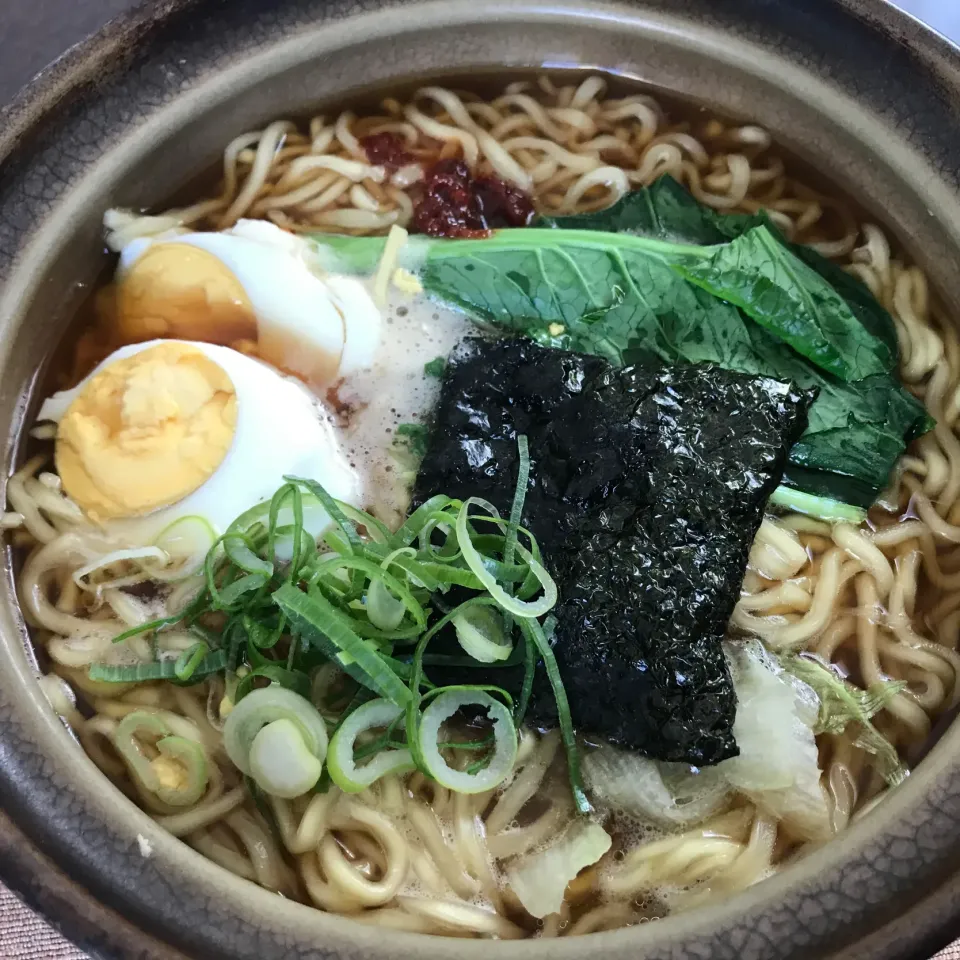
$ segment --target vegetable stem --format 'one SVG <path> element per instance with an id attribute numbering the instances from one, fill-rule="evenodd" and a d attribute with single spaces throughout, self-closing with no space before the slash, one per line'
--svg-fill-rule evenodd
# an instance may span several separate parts
<path id="1" fill-rule="evenodd" d="M 768 501 L 770 505 L 814 517 L 829 522 L 845 522 L 860 524 L 866 517 L 867 513 L 866 509 L 828 498 L 816 496 L 781 484 L 774 492 Z"/>

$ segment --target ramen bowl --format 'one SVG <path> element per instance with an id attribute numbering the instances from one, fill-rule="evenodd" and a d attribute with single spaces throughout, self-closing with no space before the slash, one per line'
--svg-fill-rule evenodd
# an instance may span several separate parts
<path id="1" fill-rule="evenodd" d="M 887 4 L 860 0 L 719 4 L 701 0 L 624 3 L 435 2 L 395 4 L 371 2 L 167 0 L 119 19 L 56 63 L 7 110 L 0 132 L 0 419 L 7 476 L 22 453 L 54 348 L 107 262 L 101 238 L 101 216 L 107 207 L 149 208 L 170 198 L 219 160 L 225 142 L 278 116 L 304 116 L 315 106 L 422 77 L 572 68 L 621 74 L 718 113 L 761 123 L 796 160 L 826 174 L 834 187 L 887 227 L 929 277 L 952 315 L 960 309 L 955 279 L 960 247 L 960 51 Z M 511 943 L 435 938 L 369 926 L 280 898 L 226 872 L 167 834 L 105 779 L 50 708 L 36 680 L 37 667 L 16 599 L 13 560 L 9 557 L 0 594 L 0 798 L 0 876 L 30 904 L 94 956 L 170 958 L 461 958 L 601 955 L 659 960 L 704 957 L 746 960 L 927 958 L 960 926 L 960 732 L 942 719 L 931 747 L 906 783 L 838 838 L 746 892 L 689 913 L 578 939 Z"/>

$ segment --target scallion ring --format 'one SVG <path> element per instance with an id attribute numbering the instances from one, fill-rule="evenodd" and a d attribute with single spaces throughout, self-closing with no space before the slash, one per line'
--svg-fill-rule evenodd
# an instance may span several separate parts
<path id="1" fill-rule="evenodd" d="M 389 588 L 386 577 L 376 577 L 371 580 L 367 589 L 366 602 L 366 612 L 372 624 L 382 630 L 391 631 L 399 627 L 404 618 L 407 608 L 404 600 L 397 597 Z M 381 568 L 387 575 L 391 565 L 401 556 L 416 556 L 416 551 L 411 548 L 401 547 L 388 554 L 381 563 Z"/>
<path id="2" fill-rule="evenodd" d="M 464 559 L 471 570 L 481 582 L 488 592 L 503 609 L 517 617 L 536 618 L 548 612 L 557 602 L 557 590 L 556 583 L 543 566 L 533 557 L 532 553 L 520 544 L 516 543 L 516 551 L 535 577 L 543 590 L 543 595 L 534 601 L 521 601 L 507 593 L 498 583 L 485 564 L 483 557 L 473 545 L 469 523 L 469 509 L 471 505 L 477 505 L 499 520 L 499 515 L 493 506 L 481 498 L 470 498 L 461 506 L 456 523 L 457 542 Z"/>
<path id="3" fill-rule="evenodd" d="M 420 718 L 417 731 L 419 752 L 427 772 L 442 785 L 458 793 L 472 794 L 487 791 L 499 785 L 511 772 L 517 755 L 517 736 L 510 710 L 501 702 L 483 691 L 469 688 L 452 688 L 438 694 L 427 706 Z M 486 766 L 472 774 L 450 767 L 440 752 L 440 727 L 463 707 L 477 707 L 493 721 L 494 742 L 492 755 Z"/>
<path id="4" fill-rule="evenodd" d="M 154 767 L 160 767 L 162 771 L 159 775 L 160 783 L 155 793 L 161 801 L 173 806 L 190 806 L 200 800 L 206 790 L 208 781 L 207 759 L 202 746 L 195 741 L 180 736 L 167 736 L 157 741 L 156 747 L 161 755 L 153 763 Z M 173 783 L 167 782 L 167 774 L 173 773 Z M 172 763 L 176 768 L 172 771 L 168 770 Z"/>
<path id="5" fill-rule="evenodd" d="M 489 606 L 473 605 L 453 618 L 452 622 L 458 641 L 465 652 L 474 659 L 482 663 L 493 663 L 508 659 L 513 651 L 513 644 L 505 628 L 503 616 Z"/>
<path id="6" fill-rule="evenodd" d="M 267 794 L 284 799 L 293 799 L 306 793 L 317 783 L 322 772 L 322 761 L 310 751 L 301 732 L 300 725 L 291 719 L 281 718 L 268 723 L 260 729 L 251 743 L 248 759 L 250 774 L 256 782 Z"/>
<path id="7" fill-rule="evenodd" d="M 144 711 L 133 711 L 121 720 L 114 732 L 113 742 L 134 776 L 144 788 L 163 802 L 173 806 L 189 806 L 198 801 L 206 791 L 208 776 L 206 756 L 200 744 L 184 737 L 173 735 L 169 726 L 160 716 Z M 151 760 L 141 750 L 139 740 L 152 741 L 159 755 Z"/>
<path id="8" fill-rule="evenodd" d="M 400 626 L 405 614 L 405 607 L 403 603 L 392 595 L 382 579 L 375 579 L 370 582 L 367 593 L 366 602 L 366 611 L 371 623 L 380 630 L 393 630 Z"/>
<path id="9" fill-rule="evenodd" d="M 347 793 L 359 792 L 387 774 L 405 772 L 415 768 L 410 749 L 383 748 L 363 765 L 358 765 L 354 755 L 356 742 L 361 735 L 372 730 L 388 727 L 404 714 L 404 709 L 384 699 L 376 699 L 363 704 L 348 715 L 338 728 L 331 741 L 327 761 L 330 776 L 334 783 Z"/>
<path id="10" fill-rule="evenodd" d="M 168 582 L 184 579 L 200 570 L 206 556 L 217 540 L 216 532 L 205 518 L 195 515 L 189 515 L 175 520 L 160 532 L 152 544 L 163 551 L 167 558 L 166 562 L 156 563 L 150 561 L 141 563 L 141 567 L 153 579 Z"/>
<path id="11" fill-rule="evenodd" d="M 317 710 L 304 697 L 275 684 L 269 687 L 252 690 L 237 703 L 228 716 L 223 731 L 225 749 L 232 762 L 244 774 L 253 777 L 267 793 L 272 793 L 271 787 L 286 790 L 291 782 L 304 783 L 315 773 L 313 780 L 301 793 L 313 786 L 319 777 L 328 746 L 326 725 Z M 270 744 L 286 759 L 297 765 L 297 771 L 276 772 L 276 764 L 269 761 L 267 748 Z M 272 730 L 265 740 L 260 740 L 260 733 L 270 725 Z M 278 720 L 288 720 L 290 725 L 272 726 Z M 299 739 L 299 744 L 291 740 L 295 733 Z M 258 771 L 266 777 L 264 782 L 257 775 Z M 277 797 L 288 795 L 276 792 Z M 257 758 L 256 771 L 253 762 Z"/>

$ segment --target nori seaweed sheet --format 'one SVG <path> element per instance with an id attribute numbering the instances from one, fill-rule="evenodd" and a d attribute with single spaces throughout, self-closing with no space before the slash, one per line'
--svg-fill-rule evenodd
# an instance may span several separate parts
<path id="1" fill-rule="evenodd" d="M 639 368 L 614 369 L 602 359 L 542 347 L 523 339 L 490 341 L 470 337 L 456 349 L 447 364 L 434 426 L 415 486 L 415 503 L 440 492 L 459 498 L 481 495 L 508 513 L 518 470 L 517 434 L 528 435 L 532 468 L 522 522 L 535 534 L 560 591 L 553 644 L 576 728 L 659 759 L 704 766 L 738 753 L 732 730 L 737 700 L 720 644 L 739 592 L 751 545 L 768 497 L 779 482 L 791 446 L 804 430 L 811 395 L 769 378 L 747 376 L 701 365 L 662 370 Z M 516 691 L 521 675 L 518 668 L 427 669 L 434 682 L 491 682 Z M 528 718 L 542 728 L 556 725 L 556 707 L 542 668 L 538 667 Z"/>

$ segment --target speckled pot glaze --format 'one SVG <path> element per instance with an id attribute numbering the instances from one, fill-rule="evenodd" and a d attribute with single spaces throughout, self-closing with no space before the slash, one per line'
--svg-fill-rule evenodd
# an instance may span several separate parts
<path id="1" fill-rule="evenodd" d="M 490 66 L 587 65 L 622 71 L 763 123 L 787 146 L 824 169 L 899 233 L 953 307 L 960 307 L 957 279 L 960 244 L 960 52 L 879 0 L 654 0 L 632 3 L 445 0 L 402 4 L 361 0 L 164 0 L 117 22 L 59 62 L 0 119 L 0 426 L 6 470 L 15 458 L 34 382 L 79 296 L 100 267 L 99 218 L 106 205 L 149 205 L 218 157 L 222 144 L 237 132 L 361 86 L 416 72 Z M 960 729 L 949 729 L 906 785 L 844 837 L 775 878 L 724 904 L 642 927 L 578 940 L 500 944 L 429 938 L 371 928 L 276 898 L 226 873 L 164 833 L 111 786 L 89 762 L 40 696 L 7 568 L 0 595 L 0 877 L 96 957 L 210 960 L 481 958 L 574 960 L 588 953 L 614 960 L 926 959 L 960 929 Z M 148 838 L 153 855 L 141 857 L 137 836 Z"/>

